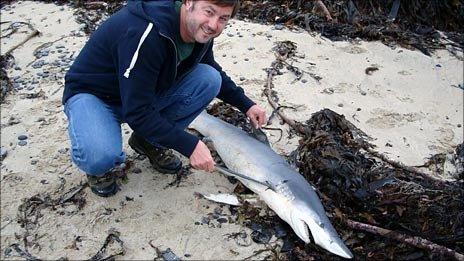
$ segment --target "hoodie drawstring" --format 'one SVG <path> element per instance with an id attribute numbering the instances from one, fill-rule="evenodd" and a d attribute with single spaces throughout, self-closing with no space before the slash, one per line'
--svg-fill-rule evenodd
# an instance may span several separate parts
<path id="1" fill-rule="evenodd" d="M 153 25 L 152 23 L 149 23 L 142 36 L 139 41 L 138 46 L 132 58 L 130 65 L 126 70 L 124 74 L 124 77 L 129 78 L 130 73 L 133 68 L 135 65 L 138 58 L 138 53 L 141 46 L 148 35 L 152 29 Z"/>

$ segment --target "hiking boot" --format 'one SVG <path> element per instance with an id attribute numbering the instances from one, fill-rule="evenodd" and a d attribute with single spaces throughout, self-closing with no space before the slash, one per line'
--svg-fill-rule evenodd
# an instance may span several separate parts
<path id="1" fill-rule="evenodd" d="M 175 174 L 181 169 L 182 165 L 181 161 L 171 150 L 158 147 L 151 144 L 144 139 L 134 133 L 133 132 L 128 142 L 131 148 L 138 153 L 144 155 L 148 157 L 153 167 L 158 171 L 162 173 L 169 174 Z"/>
<path id="2" fill-rule="evenodd" d="M 88 183 L 92 192 L 99 196 L 104 197 L 108 197 L 113 195 L 117 192 L 118 188 L 118 187 L 116 183 L 116 177 L 112 171 L 110 171 L 101 176 L 97 176 L 87 175 Z"/>

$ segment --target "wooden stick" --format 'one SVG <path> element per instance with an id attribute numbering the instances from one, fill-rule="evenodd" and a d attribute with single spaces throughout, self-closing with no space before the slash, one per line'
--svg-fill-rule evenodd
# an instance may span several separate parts
<path id="1" fill-rule="evenodd" d="M 439 253 L 447 257 L 453 258 L 456 260 L 464 261 L 464 255 L 457 252 L 444 246 L 439 245 L 432 242 L 426 239 L 416 236 L 410 236 L 402 234 L 398 232 L 375 226 L 347 219 L 342 219 L 345 224 L 354 229 L 360 230 L 384 237 L 402 242 L 423 249 L 430 251 L 430 252 Z"/>
<path id="2" fill-rule="evenodd" d="M 4 54 L 5 56 L 10 54 L 13 51 L 28 41 L 34 37 L 39 35 L 41 33 L 38 30 L 34 29 L 34 31 L 26 37 L 23 41 L 12 47 Z"/>
<path id="3" fill-rule="evenodd" d="M 325 5 L 322 1 L 323 0 L 315 0 L 315 7 L 322 12 L 328 22 L 332 21 L 333 19 L 330 14 L 330 13 Z"/>

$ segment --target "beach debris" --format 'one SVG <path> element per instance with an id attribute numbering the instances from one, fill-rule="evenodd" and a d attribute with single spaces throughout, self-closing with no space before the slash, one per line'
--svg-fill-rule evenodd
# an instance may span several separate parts
<path id="1" fill-rule="evenodd" d="M 373 72 L 379 70 L 379 68 L 375 66 L 372 66 L 368 67 L 365 69 L 365 73 L 368 75 L 372 75 Z"/>
<path id="2" fill-rule="evenodd" d="M 3 160 L 8 154 L 8 152 L 6 148 L 2 147 L 0 149 L 0 160 Z"/>
<path id="3" fill-rule="evenodd" d="M 257 0 L 255 1 L 243 1 L 238 17 L 244 19 L 248 19 L 256 22 L 276 24 L 281 30 L 285 27 L 300 27 L 312 32 L 319 32 L 323 36 L 335 41 L 361 38 L 369 41 L 378 40 L 389 46 L 399 45 L 411 49 L 417 49 L 427 55 L 437 49 L 444 49 L 450 45 L 461 50 L 464 43 L 464 34 L 462 26 L 464 19 L 462 13 L 464 6 L 462 2 L 453 0 L 445 1 L 437 0 L 427 1 L 415 0 L 402 2 L 400 8 L 400 1 L 368 1 L 348 0 L 340 1 L 336 0 L 314 1 L 270 0 Z M 444 38 L 437 30 L 444 31 Z M 445 38 L 453 42 L 444 43 Z"/>
<path id="4" fill-rule="evenodd" d="M 120 238 L 120 234 L 117 230 L 113 229 L 110 229 L 102 247 L 100 249 L 93 257 L 88 260 L 93 261 L 113 260 L 117 256 L 123 256 L 125 253 L 124 243 Z M 107 250 L 110 250 L 114 253 L 107 253 Z"/>
<path id="5" fill-rule="evenodd" d="M 217 194 L 203 194 L 199 193 L 201 196 L 211 201 L 218 202 L 216 203 L 221 203 L 236 206 L 240 206 L 241 204 L 239 201 L 237 196 L 232 194 L 223 193 Z"/>
<path id="6" fill-rule="evenodd" d="M 191 170 L 191 168 L 188 164 L 187 166 L 183 166 L 174 176 L 174 180 L 166 185 L 163 189 L 166 189 L 170 187 L 178 187 L 180 186 L 182 181 L 186 179 L 188 175 L 192 173 Z"/>

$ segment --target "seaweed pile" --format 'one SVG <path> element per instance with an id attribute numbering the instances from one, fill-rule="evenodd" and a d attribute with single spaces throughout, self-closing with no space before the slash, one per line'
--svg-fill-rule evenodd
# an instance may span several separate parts
<path id="1" fill-rule="evenodd" d="M 417 49 L 427 55 L 437 49 L 443 49 L 449 46 L 456 48 L 462 48 L 464 44 L 464 2 L 456 0 L 415 0 L 411 1 L 389 0 L 378 1 L 342 0 L 323 0 L 327 12 L 325 17 L 318 12 L 321 1 L 305 0 L 247 0 L 242 2 L 242 6 L 238 16 L 243 19 L 249 19 L 256 22 L 294 26 L 317 32 L 332 40 L 345 40 L 359 38 L 365 40 L 380 40 L 385 44 L 391 46 L 398 44 L 406 48 Z M 437 30 L 444 31 L 444 38 Z"/>
<path id="2" fill-rule="evenodd" d="M 352 229 L 343 225 L 342 218 L 349 218 L 412 236 L 418 236 L 449 248 L 461 253 L 464 252 L 464 189 L 462 185 L 463 180 L 449 182 L 433 179 L 393 167 L 368 155 L 363 150 L 365 141 L 361 132 L 342 116 L 332 111 L 327 109 L 314 113 L 306 123 L 306 134 L 301 140 L 298 149 L 298 165 L 304 177 L 318 188 L 327 211 L 336 215 L 335 224 L 339 232 L 351 236 L 346 240 L 357 255 L 384 258 L 445 258 L 434 253 L 427 253 L 410 246 L 376 236 L 366 235 L 361 238 L 351 232 Z"/>

